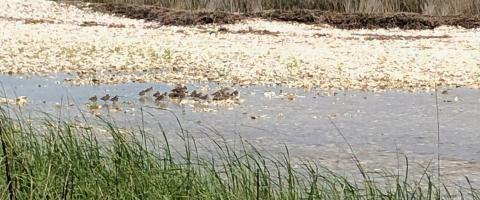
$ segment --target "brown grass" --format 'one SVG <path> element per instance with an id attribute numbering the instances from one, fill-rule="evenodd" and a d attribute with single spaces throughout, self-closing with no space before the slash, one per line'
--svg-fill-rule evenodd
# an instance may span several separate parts
<path id="1" fill-rule="evenodd" d="M 450 15 L 480 15 L 480 0 L 84 0 L 82 1 L 101 3 L 120 3 L 137 4 L 156 5 L 167 8 L 215 11 L 221 11 L 249 13 L 272 9 L 279 10 L 308 9 L 322 10 L 349 13 L 380 13 L 403 12 L 411 12 L 424 14 L 441 16 Z"/>
<path id="2" fill-rule="evenodd" d="M 249 18 L 259 18 L 269 20 L 303 23 L 306 24 L 326 24 L 343 29 L 376 29 L 380 28 L 423 29 L 432 29 L 442 25 L 458 26 L 470 29 L 480 27 L 480 16 L 431 16 L 413 13 L 344 13 L 316 10 L 270 10 L 253 13 L 249 13 L 241 14 L 217 11 L 189 10 L 170 9 L 159 6 L 142 5 L 132 4 L 98 3 L 88 3 L 68 2 L 82 9 L 87 8 L 99 12 L 135 19 L 140 19 L 157 22 L 160 25 L 175 25 L 179 26 L 186 25 L 221 24 L 231 24 Z M 274 35 L 278 33 L 270 33 L 260 30 L 248 30 L 249 33 Z"/>
<path id="3" fill-rule="evenodd" d="M 274 32 L 268 30 L 262 29 L 254 29 L 250 27 L 248 29 L 244 29 L 235 31 L 232 31 L 224 27 L 220 27 L 217 31 L 219 33 L 226 33 L 243 34 L 247 34 L 262 35 L 266 35 L 277 36 L 281 33 L 276 31 Z"/>
<path id="4" fill-rule="evenodd" d="M 407 36 L 401 35 L 391 35 L 373 34 L 354 34 L 352 35 L 365 36 L 364 40 L 410 40 L 429 39 L 442 39 L 451 38 L 451 36 L 445 35 L 436 36 L 428 35 L 429 36 L 421 35 L 405 35 Z"/>

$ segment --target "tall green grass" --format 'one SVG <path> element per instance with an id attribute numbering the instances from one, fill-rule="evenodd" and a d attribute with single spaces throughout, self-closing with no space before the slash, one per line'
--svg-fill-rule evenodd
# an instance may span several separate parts
<path id="1" fill-rule="evenodd" d="M 83 0 L 83 1 L 103 3 L 120 3 L 139 4 L 156 5 L 168 8 L 204 10 L 212 10 L 234 12 L 256 12 L 264 10 L 278 9 L 282 10 L 303 9 L 313 9 L 351 13 L 355 12 L 364 13 L 380 13 L 403 12 L 412 12 L 431 15 L 480 15 L 480 1 L 476 0 Z"/>
<path id="2" fill-rule="evenodd" d="M 104 121 L 102 126 L 84 127 L 51 118 L 36 119 L 37 125 L 32 125 L 29 120 L 17 116 L 12 118 L 3 111 L 0 115 L 1 166 L 0 171 L 0 199 L 291 199 L 440 199 L 437 188 L 442 186 L 436 185 L 428 174 L 414 180 L 408 173 L 386 176 L 384 181 L 377 182 L 362 170 L 363 178 L 355 181 L 338 175 L 313 162 L 295 163 L 291 160 L 287 149 L 279 156 L 265 156 L 246 142 L 241 143 L 242 148 L 235 150 L 225 143 L 211 138 L 208 150 L 200 150 L 200 144 L 185 129 L 179 135 L 183 142 L 174 146 L 165 133 L 157 133 L 161 136 L 158 140 L 148 136 L 143 128 L 128 130 L 121 129 L 110 123 Z M 460 191 L 465 198 L 480 199 L 479 193 L 473 189 Z M 442 198 L 450 198 L 450 192 L 442 192 Z M 444 187 L 444 191 L 457 189 Z"/>

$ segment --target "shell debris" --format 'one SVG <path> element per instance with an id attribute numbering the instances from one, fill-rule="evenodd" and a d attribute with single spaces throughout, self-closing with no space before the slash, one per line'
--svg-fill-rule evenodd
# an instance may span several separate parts
<path id="1" fill-rule="evenodd" d="M 178 27 L 172 26 L 155 27 L 155 23 L 142 20 L 128 19 L 84 10 L 47 0 L 3 0 L 0 6 L 1 45 L 0 52 L 0 74 L 31 74 L 46 75 L 53 72 L 74 74 L 70 81 L 74 84 L 110 84 L 134 82 L 164 82 L 168 83 L 207 82 L 234 85 L 279 85 L 296 88 L 383 91 L 392 89 L 408 91 L 431 90 L 435 85 L 480 88 L 480 44 L 480 34 L 479 30 L 445 26 L 430 30 L 402 30 L 398 29 L 358 30 L 345 30 L 324 26 L 311 25 L 261 20 L 249 20 L 221 26 L 228 30 L 237 31 L 250 27 L 254 30 L 264 30 L 280 33 L 276 36 L 266 35 L 222 33 L 213 35 L 208 33 L 219 28 L 215 25 L 203 25 L 199 27 L 182 27 L 183 34 L 177 34 Z M 417 39 L 388 39 L 390 35 Z M 373 35 L 383 35 L 385 39 L 371 39 Z M 35 20 L 40 23 L 22 23 L 27 19 Z M 98 24 L 114 24 L 114 27 L 96 26 Z M 313 37 L 321 31 L 324 37 Z"/>

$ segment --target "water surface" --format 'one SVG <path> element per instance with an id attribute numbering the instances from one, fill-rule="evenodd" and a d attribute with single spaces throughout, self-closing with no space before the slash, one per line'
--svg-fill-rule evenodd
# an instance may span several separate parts
<path id="1" fill-rule="evenodd" d="M 437 147 L 437 125 L 435 95 L 431 92 L 408 93 L 392 91 L 377 93 L 354 91 L 342 91 L 334 95 L 327 91 L 304 91 L 300 89 L 255 86 L 247 87 L 233 87 L 239 91 L 242 102 L 237 105 L 202 105 L 193 101 L 181 105 L 177 103 L 166 101 L 159 104 L 148 98 L 143 102 L 139 101 L 138 91 L 151 86 L 160 91 L 168 91 L 175 86 L 166 84 L 136 83 L 113 85 L 85 86 L 75 86 L 63 83 L 64 76 L 52 75 L 52 77 L 34 77 L 0 76 L 5 95 L 9 97 L 27 96 L 29 103 L 23 110 L 40 110 L 64 115 L 70 118 L 80 118 L 80 112 L 88 114 L 88 98 L 94 95 L 101 96 L 105 94 L 120 95 L 118 106 L 120 110 L 116 112 L 106 109 L 100 109 L 101 115 L 111 117 L 121 126 L 137 126 L 143 123 L 151 132 L 159 134 L 158 125 L 161 124 L 168 132 L 178 132 L 180 128 L 172 113 L 156 108 L 161 107 L 172 111 L 179 119 L 185 129 L 198 138 L 205 138 L 205 133 L 217 132 L 228 141 L 234 141 L 241 137 L 268 152 L 283 152 L 286 144 L 292 155 L 304 159 L 312 159 L 332 168 L 346 173 L 356 169 L 350 158 L 351 154 L 345 141 L 334 126 L 338 127 L 352 147 L 361 161 L 369 170 L 394 169 L 403 161 L 403 156 L 407 156 L 416 167 L 420 168 L 436 157 Z M 442 166 L 446 179 L 457 181 L 468 175 L 476 184 L 480 177 L 480 123 L 480 90 L 459 88 L 449 90 L 438 95 L 440 130 L 440 152 L 442 159 Z M 187 85 L 190 90 L 206 86 L 212 92 L 221 87 L 214 84 Z M 287 94 L 295 94 L 294 98 L 289 99 Z M 208 107 L 208 112 L 198 108 Z"/>

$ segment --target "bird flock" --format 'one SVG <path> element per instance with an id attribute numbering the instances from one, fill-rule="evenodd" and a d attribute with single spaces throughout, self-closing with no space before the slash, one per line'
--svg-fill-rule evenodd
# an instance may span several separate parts
<path id="1" fill-rule="evenodd" d="M 190 92 L 186 86 L 182 85 L 176 85 L 173 89 L 168 92 L 154 91 L 154 87 L 149 87 L 138 92 L 139 99 L 142 103 L 148 99 L 153 99 L 154 102 L 160 102 L 168 100 L 180 100 L 188 98 L 198 101 L 210 101 L 208 100 L 217 101 L 234 100 L 239 98 L 239 91 L 226 87 L 224 87 L 216 91 L 211 94 L 203 93 L 200 91 L 194 90 Z M 115 104 L 120 100 L 120 95 L 110 96 L 110 94 L 106 94 L 100 98 L 106 105 L 109 101 Z M 99 100 L 96 95 L 89 98 L 90 103 L 97 103 Z"/>

